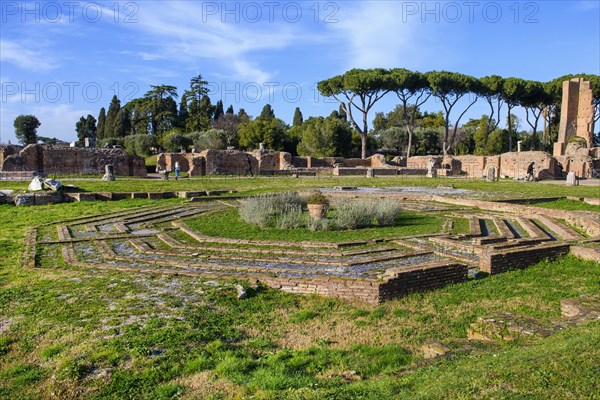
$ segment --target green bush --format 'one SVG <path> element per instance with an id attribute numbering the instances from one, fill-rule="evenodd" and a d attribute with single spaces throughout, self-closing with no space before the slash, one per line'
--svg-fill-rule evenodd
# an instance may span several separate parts
<path id="1" fill-rule="evenodd" d="M 177 132 L 173 132 L 166 135 L 162 140 L 162 145 L 167 152 L 177 152 L 183 149 L 187 149 L 192 143 L 191 139 Z"/>
<path id="2" fill-rule="evenodd" d="M 312 204 L 329 205 L 329 200 L 322 192 L 318 191 L 313 191 L 306 199 L 306 203 L 308 204 Z"/>
<path id="3" fill-rule="evenodd" d="M 295 227 L 300 226 L 299 219 L 304 202 L 295 192 L 274 195 L 264 195 L 258 196 L 242 201 L 239 210 L 240 218 L 247 223 L 257 225 L 262 228 L 266 227 L 270 225 L 281 226 L 278 221 L 282 221 L 283 226 Z"/>
<path id="4" fill-rule="evenodd" d="M 142 157 L 147 157 L 151 153 L 151 148 L 156 146 L 156 141 L 154 136 L 146 134 L 142 134 L 138 135 L 132 135 L 126 136 L 123 140 L 123 144 L 125 148 L 129 154 L 136 155 Z"/>
<path id="5" fill-rule="evenodd" d="M 312 231 L 324 231 L 338 229 L 342 230 L 353 229 L 375 226 L 389 226 L 395 224 L 400 214 L 401 210 L 398 204 L 391 200 L 358 200 L 341 204 L 336 207 L 336 211 L 331 219 L 312 220 L 301 213 L 305 204 L 329 204 L 328 199 L 318 191 L 306 198 L 306 203 L 295 193 L 287 193 L 275 195 L 264 195 L 255 197 L 242 201 L 239 211 L 240 217 L 244 222 L 264 228 L 270 226 L 280 229 L 291 229 L 305 227 Z"/>
<path id="6" fill-rule="evenodd" d="M 356 200 L 358 201 L 344 203 L 337 207 L 337 211 L 335 217 L 335 226 L 339 229 L 354 229 L 377 225 L 380 226 L 386 226 L 393 225 L 399 217 L 401 210 L 400 206 L 395 202 L 391 200 Z"/>

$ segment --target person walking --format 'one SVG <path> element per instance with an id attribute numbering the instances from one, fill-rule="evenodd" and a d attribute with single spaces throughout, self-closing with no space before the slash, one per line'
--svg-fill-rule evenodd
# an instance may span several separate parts
<path id="1" fill-rule="evenodd" d="M 535 162 L 531 162 L 528 167 L 527 169 L 526 176 L 526 181 L 534 181 L 534 174 Z"/>
<path id="2" fill-rule="evenodd" d="M 174 168 L 175 170 L 175 179 L 178 180 L 180 172 L 180 165 L 179 161 L 176 161 L 175 164 Z"/>

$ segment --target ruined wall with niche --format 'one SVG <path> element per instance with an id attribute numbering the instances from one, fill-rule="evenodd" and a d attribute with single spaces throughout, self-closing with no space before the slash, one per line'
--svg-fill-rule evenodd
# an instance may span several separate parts
<path id="1" fill-rule="evenodd" d="M 494 167 L 497 178 L 502 177 L 523 179 L 531 162 L 535 162 L 535 177 L 539 179 L 554 179 L 562 177 L 565 172 L 573 171 L 582 177 L 590 177 L 593 164 L 588 154 L 590 150 L 585 148 L 575 149 L 574 144 L 567 146 L 568 156 L 552 157 L 549 153 L 538 151 L 511 152 L 492 156 L 476 156 L 472 155 L 454 156 L 412 156 L 406 162 L 406 167 L 400 167 L 394 163 L 388 163 L 382 155 L 375 155 L 365 160 L 352 158 L 330 157 L 321 158 L 292 156 L 290 153 L 264 150 L 257 150 L 251 153 L 232 150 L 206 150 L 202 153 L 174 154 L 159 155 L 157 163 L 160 169 L 170 169 L 176 158 L 181 160 L 181 170 L 185 171 L 193 165 L 195 172 L 190 175 L 217 174 L 229 174 L 233 175 L 248 174 L 251 166 L 252 174 L 268 173 L 278 171 L 285 171 L 292 173 L 307 169 L 337 175 L 364 175 L 367 168 L 377 169 L 379 175 L 426 174 L 431 159 L 437 163 L 439 176 L 461 176 L 477 179 L 486 177 L 489 168 Z"/>
<path id="2" fill-rule="evenodd" d="M 63 146 L 54 146 L 34 144 L 26 147 L 17 154 L 13 154 L 4 158 L 0 170 L 7 172 L 16 171 L 29 171 L 50 174 L 103 174 L 105 165 L 114 165 L 114 174 L 125 176 L 147 176 L 144 158 L 130 155 L 123 149 L 87 148 L 74 148 Z"/>
<path id="3" fill-rule="evenodd" d="M 13 155 L 18 154 L 21 149 L 23 149 L 19 146 L 13 145 L 4 145 L 0 146 L 0 170 L 1 170 L 2 165 L 7 157 Z"/>

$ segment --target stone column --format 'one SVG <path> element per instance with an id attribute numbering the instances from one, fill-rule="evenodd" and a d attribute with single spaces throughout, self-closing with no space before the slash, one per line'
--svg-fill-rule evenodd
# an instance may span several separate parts
<path id="1" fill-rule="evenodd" d="M 115 176 L 114 175 L 114 169 L 113 165 L 109 164 L 110 165 L 105 165 L 105 173 L 103 177 L 102 178 L 103 181 L 112 181 L 116 180 Z"/>

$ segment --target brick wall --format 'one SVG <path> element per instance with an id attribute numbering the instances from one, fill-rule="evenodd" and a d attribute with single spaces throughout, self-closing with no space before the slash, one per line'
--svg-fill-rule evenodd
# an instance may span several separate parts
<path id="1" fill-rule="evenodd" d="M 389 269 L 381 281 L 361 279 L 323 278 L 304 279 L 272 277 L 259 277 L 259 281 L 270 287 L 288 292 L 302 294 L 314 294 L 350 300 L 356 299 L 373 304 L 378 304 L 385 301 L 401 297 L 411 293 L 441 288 L 447 285 L 466 281 L 468 276 L 468 269 L 465 265 L 453 263 L 435 263 L 409 268 Z"/>
<path id="2" fill-rule="evenodd" d="M 186 172 L 191 176 L 201 176 L 205 175 L 205 159 L 198 153 L 162 153 L 157 156 L 157 166 L 158 170 L 162 170 L 173 171 L 176 162 L 179 162 L 181 172 Z"/>
<path id="3" fill-rule="evenodd" d="M 249 166 L 251 166 L 252 172 L 254 174 L 259 174 L 259 164 L 257 159 L 251 154 L 234 150 L 215 150 L 209 149 L 201 152 L 200 154 L 205 160 L 207 175 L 227 175 L 231 174 L 236 175 L 243 175 L 249 172 Z"/>
<path id="4" fill-rule="evenodd" d="M 105 174 L 104 165 L 113 164 L 115 175 L 130 176 L 146 176 L 146 169 L 144 159 L 140 157 L 129 155 L 124 149 L 84 148 L 72 148 L 64 146 L 51 146 L 35 144 L 27 146 L 18 153 L 7 157 L 2 164 L 0 170 L 5 171 L 19 171 L 23 170 L 43 172 L 49 174 L 74 174 L 78 173 L 89 174 Z"/>
<path id="5" fill-rule="evenodd" d="M 425 291 L 440 288 L 452 284 L 463 282 L 468 279 L 468 266 L 455 263 L 436 263 L 429 265 L 399 270 L 395 275 L 379 285 L 379 302 L 384 301 L 403 296 L 413 292 Z M 393 272 L 388 269 L 388 273 Z"/>
<path id="6" fill-rule="evenodd" d="M 523 269 L 528 267 L 545 259 L 553 259 L 565 255 L 569 252 L 570 245 L 565 243 L 549 243 L 523 249 L 497 251 L 491 250 L 483 252 L 480 259 L 480 270 L 487 273 L 492 274 L 502 273 L 514 269 Z"/>

